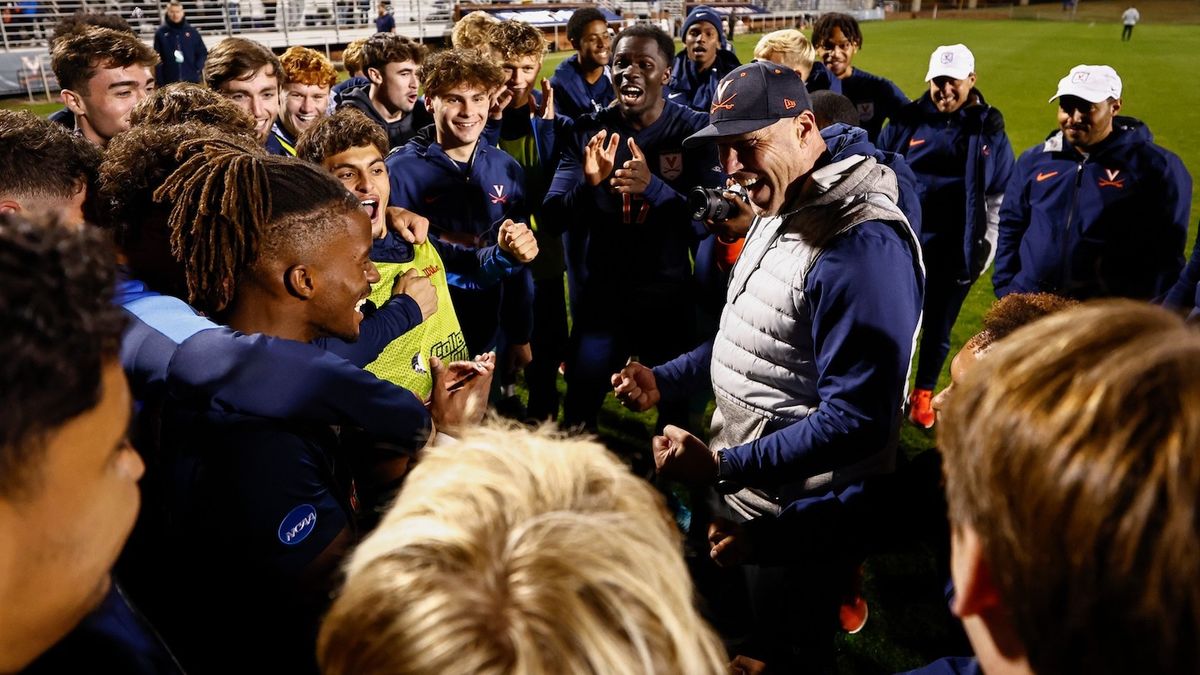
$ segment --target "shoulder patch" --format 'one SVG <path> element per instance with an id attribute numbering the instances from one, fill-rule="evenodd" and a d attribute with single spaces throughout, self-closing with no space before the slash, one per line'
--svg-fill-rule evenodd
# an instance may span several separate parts
<path id="1" fill-rule="evenodd" d="M 281 543 L 289 546 L 298 544 L 308 537 L 314 530 L 317 520 L 316 510 L 312 505 L 304 504 L 294 508 L 284 517 L 279 526 L 277 535 Z"/>

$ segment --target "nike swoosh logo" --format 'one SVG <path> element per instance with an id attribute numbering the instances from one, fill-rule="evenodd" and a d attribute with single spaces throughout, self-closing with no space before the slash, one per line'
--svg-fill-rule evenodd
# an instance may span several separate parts
<path id="1" fill-rule="evenodd" d="M 910 140 L 909 147 L 915 147 L 924 144 L 926 141 L 926 139 L 914 139 L 916 138 Z"/>
<path id="2" fill-rule="evenodd" d="M 428 204 L 432 204 L 433 203 L 439 199 L 439 196 L 435 196 L 429 197 L 428 196 L 423 198 L 424 203 Z"/>
<path id="3" fill-rule="evenodd" d="M 1042 182 L 1059 174 L 1058 170 L 1046 173 L 1038 173 L 1036 177 L 1036 182 Z"/>
<path id="4" fill-rule="evenodd" d="M 668 96 L 669 99 L 674 98 L 678 98 L 676 97 L 682 96 L 682 92 L 673 92 L 675 93 L 670 93 Z"/>

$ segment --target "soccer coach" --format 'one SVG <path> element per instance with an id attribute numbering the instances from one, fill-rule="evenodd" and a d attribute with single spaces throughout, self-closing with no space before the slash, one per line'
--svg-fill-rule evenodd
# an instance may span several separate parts
<path id="1" fill-rule="evenodd" d="M 653 369 L 634 363 L 612 377 L 616 393 L 631 409 L 642 410 L 711 384 L 716 400 L 711 447 L 681 428 L 670 426 L 653 442 L 656 464 L 662 476 L 694 484 L 717 484 L 735 518 L 743 521 L 776 515 L 794 500 L 849 488 L 893 467 L 908 367 L 921 314 L 924 275 L 918 239 L 896 205 L 898 190 L 894 174 L 871 158 L 855 155 L 834 162 L 818 129 L 803 82 L 791 69 L 760 61 L 736 69 L 718 83 L 709 126 L 690 137 L 684 146 L 716 141 L 723 170 L 746 189 L 755 218 L 731 276 L 718 334 L 712 342 Z M 849 563 L 834 552 L 816 547 L 804 569 L 751 567 L 747 570 L 753 609 L 753 637 L 760 647 L 755 656 L 786 672 L 823 670 L 832 656 L 830 642 L 837 604 L 835 580 Z"/>

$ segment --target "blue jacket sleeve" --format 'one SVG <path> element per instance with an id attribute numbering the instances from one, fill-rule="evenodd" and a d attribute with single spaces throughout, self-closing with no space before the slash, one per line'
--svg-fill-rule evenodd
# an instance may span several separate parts
<path id="1" fill-rule="evenodd" d="M 448 278 L 452 278 L 452 285 L 461 288 L 475 290 L 490 288 L 505 278 L 517 273 L 523 266 L 512 258 L 496 245 L 475 248 L 453 243 L 431 236 L 430 240 L 436 247 L 446 269 Z"/>
<path id="2" fill-rule="evenodd" d="M 258 335 L 246 335 L 221 327 L 195 333 L 176 348 L 167 375 L 167 392 L 182 402 L 201 407 L 232 411 L 276 419 L 302 420 L 355 426 L 378 438 L 415 452 L 424 445 L 430 430 L 430 415 L 421 402 L 409 391 L 382 380 L 315 345 Z"/>
<path id="3" fill-rule="evenodd" d="M 687 397 L 697 390 L 711 390 L 711 376 L 710 371 L 713 346 L 713 340 L 710 339 L 693 350 L 677 357 L 652 369 L 661 397 L 666 400 L 679 400 Z"/>
<path id="4" fill-rule="evenodd" d="M 820 402 L 816 410 L 807 417 L 752 442 L 724 450 L 732 472 L 730 478 L 745 485 L 768 487 L 790 482 L 855 463 L 885 447 L 898 424 L 904 388 L 922 304 L 923 281 L 917 273 L 910 249 L 888 225 L 869 221 L 830 245 L 806 279 L 805 292 L 811 307 L 812 333 L 818 377 L 816 384 Z"/>
<path id="5" fill-rule="evenodd" d="M 378 358 L 379 354 L 394 340 L 421 323 L 422 317 L 419 305 L 408 295 L 398 295 L 391 298 L 380 307 L 361 320 L 359 339 L 352 343 L 336 338 L 320 338 L 315 343 L 329 351 L 340 356 L 356 366 L 364 367 Z"/>
<path id="6" fill-rule="evenodd" d="M 997 248 L 994 264 L 993 281 L 996 296 L 1000 298 L 1013 291 L 1011 285 L 1020 269 L 1019 247 L 1030 222 L 1030 207 L 1027 194 L 1028 168 L 1025 155 L 1015 165 L 1009 182 L 1005 190 L 998 223 Z"/>
<path id="7" fill-rule="evenodd" d="M 1175 283 L 1164 298 L 1163 305 L 1170 309 L 1190 311 L 1195 307 L 1198 283 L 1200 285 L 1200 234 L 1198 234 L 1190 259 Z"/>
<path id="8" fill-rule="evenodd" d="M 1162 231 L 1158 238 L 1157 265 L 1168 281 L 1160 284 L 1156 301 L 1163 301 L 1169 293 L 1173 292 L 1177 281 L 1169 287 L 1163 288 L 1173 280 L 1177 280 L 1184 269 L 1183 252 L 1186 242 L 1192 195 L 1192 179 L 1182 161 L 1172 153 L 1167 153 L 1164 173 L 1159 184 L 1162 194 L 1155 202 L 1161 205 L 1162 211 L 1159 217 L 1150 216 L 1146 221 L 1161 223 Z"/>
<path id="9" fill-rule="evenodd" d="M 509 344 L 525 344 L 529 342 L 533 328 L 533 294 L 534 286 L 531 272 L 527 267 L 503 282 L 503 290 L 501 314 L 501 324 Z"/>

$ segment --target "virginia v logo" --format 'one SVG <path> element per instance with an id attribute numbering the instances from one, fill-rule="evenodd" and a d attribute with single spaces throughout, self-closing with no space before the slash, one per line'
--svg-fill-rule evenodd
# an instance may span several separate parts
<path id="1" fill-rule="evenodd" d="M 733 80 L 729 79 L 719 81 L 711 108 L 710 115 L 720 109 L 733 110 L 734 106 L 731 102 L 737 95 L 737 91 L 726 99 L 725 93 Z"/>
<path id="2" fill-rule="evenodd" d="M 508 196 L 504 194 L 505 185 L 495 184 L 492 187 L 493 193 L 489 195 L 492 204 L 506 204 Z"/>

